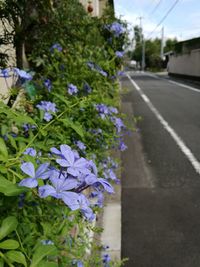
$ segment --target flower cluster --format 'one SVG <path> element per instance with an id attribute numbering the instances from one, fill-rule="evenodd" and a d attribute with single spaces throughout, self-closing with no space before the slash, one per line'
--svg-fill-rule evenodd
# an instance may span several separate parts
<path id="1" fill-rule="evenodd" d="M 54 114 L 58 111 L 56 107 L 56 104 L 49 101 L 41 101 L 40 104 L 38 104 L 35 106 L 39 109 L 44 111 L 44 115 L 43 119 L 48 122 L 49 121 L 53 118 L 52 113 Z"/>
<path id="2" fill-rule="evenodd" d="M 71 95 L 76 95 L 74 94 L 78 93 L 78 89 L 75 85 L 71 84 L 69 84 L 68 87 L 68 94 Z"/>
<path id="3" fill-rule="evenodd" d="M 107 77 L 108 76 L 107 72 L 106 72 L 99 66 L 93 62 L 87 62 L 87 66 L 92 70 L 94 70 L 100 73 L 102 76 Z"/>
<path id="4" fill-rule="evenodd" d="M 116 51 L 115 53 L 116 57 L 121 58 L 124 56 L 124 51 Z"/>
<path id="5" fill-rule="evenodd" d="M 50 80 L 49 79 L 45 79 L 44 82 L 44 86 L 47 88 L 48 92 L 51 92 L 52 86 L 52 84 Z"/>
<path id="6" fill-rule="evenodd" d="M 32 80 L 32 78 L 33 78 L 31 74 L 23 70 L 21 70 L 18 68 L 7 68 L 5 69 L 1 69 L 0 72 L 0 77 L 8 78 L 14 76 L 16 76 L 20 78 L 25 81 L 28 80 Z"/>
<path id="7" fill-rule="evenodd" d="M 112 116 L 114 114 L 118 114 L 118 112 L 117 108 L 108 106 L 104 104 L 100 103 L 102 104 L 98 104 L 94 105 L 96 110 L 97 110 L 101 118 L 104 119 L 107 117 L 105 116 Z"/>
<path id="8" fill-rule="evenodd" d="M 111 31 L 114 35 L 116 37 L 118 37 L 125 32 L 125 30 L 121 24 L 117 22 L 113 22 L 112 24 L 106 26 L 107 29 Z"/>
<path id="9" fill-rule="evenodd" d="M 113 160 L 111 157 L 106 158 L 103 162 L 101 162 L 99 166 L 103 174 L 103 176 L 105 179 L 114 181 L 115 183 L 119 183 L 119 180 L 116 175 L 116 169 L 118 168 L 118 164 L 114 161 Z"/>
<path id="10" fill-rule="evenodd" d="M 59 52 L 63 51 L 62 50 L 62 46 L 58 43 L 56 43 L 52 45 L 50 49 L 51 53 L 52 52 L 55 50 Z"/>
<path id="11" fill-rule="evenodd" d="M 49 196 L 57 199 L 61 199 L 71 210 L 75 210 L 79 209 L 88 220 L 93 220 L 95 217 L 89 199 L 83 192 L 89 187 L 90 187 L 93 193 L 100 197 L 103 192 L 113 193 L 114 192 L 113 188 L 110 183 L 106 180 L 98 177 L 97 170 L 95 163 L 84 158 L 79 156 L 78 152 L 73 150 L 67 145 L 61 145 L 59 150 L 55 148 L 51 148 L 51 152 L 58 166 L 58 167 L 53 166 L 48 163 L 43 163 L 35 170 L 34 164 L 30 162 L 26 162 L 21 165 L 21 169 L 28 177 L 22 180 L 18 185 L 23 186 L 30 188 L 38 187 L 38 192 L 40 198 L 45 198 Z M 38 186 L 38 179 L 45 180 L 45 184 L 41 186 Z"/>
<path id="12" fill-rule="evenodd" d="M 13 68 L 14 73 L 18 75 L 21 79 L 28 80 L 32 80 L 33 76 L 32 78 L 32 75 L 27 72 L 23 70 L 21 70 L 17 68 Z"/>

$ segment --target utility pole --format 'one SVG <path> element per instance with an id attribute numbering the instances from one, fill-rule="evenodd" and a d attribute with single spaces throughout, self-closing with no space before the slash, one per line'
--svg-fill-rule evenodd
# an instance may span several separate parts
<path id="1" fill-rule="evenodd" d="M 140 41 L 142 44 L 142 55 L 141 66 L 143 72 L 145 68 L 145 40 L 142 27 L 142 21 L 143 17 L 139 16 L 141 17 L 138 17 L 140 21 Z"/>
<path id="2" fill-rule="evenodd" d="M 145 41 L 144 36 L 143 34 L 142 47 L 142 71 L 146 70 L 145 69 Z"/>
<path id="3" fill-rule="evenodd" d="M 161 34 L 161 49 L 160 54 L 162 60 L 164 56 L 164 27 L 162 27 Z"/>

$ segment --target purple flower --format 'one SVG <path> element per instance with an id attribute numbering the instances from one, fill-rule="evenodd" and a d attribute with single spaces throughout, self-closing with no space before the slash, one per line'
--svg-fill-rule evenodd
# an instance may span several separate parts
<path id="1" fill-rule="evenodd" d="M 66 145 L 61 145 L 60 147 L 61 151 L 61 155 L 60 153 L 61 159 L 56 159 L 56 161 L 59 165 L 63 167 L 67 167 L 67 173 L 71 174 L 73 176 L 78 176 L 82 174 L 86 174 L 90 173 L 90 170 L 88 168 L 88 162 L 87 160 L 83 158 L 78 158 L 77 160 L 77 154 L 73 151 L 72 151 L 70 147 Z"/>
<path id="2" fill-rule="evenodd" d="M 77 267 L 84 267 L 84 265 L 82 261 L 78 260 L 73 259 L 75 260 L 72 261 L 73 266 L 74 265 L 76 264 Z"/>
<path id="3" fill-rule="evenodd" d="M 83 86 L 83 88 L 87 93 L 91 93 L 92 92 L 92 88 L 90 87 L 88 83 L 85 82 Z"/>
<path id="4" fill-rule="evenodd" d="M 84 151 L 86 148 L 85 144 L 83 142 L 79 141 L 75 141 L 75 143 L 80 150 Z"/>
<path id="5" fill-rule="evenodd" d="M 113 107 L 109 107 L 109 111 L 111 115 L 111 113 L 118 114 L 118 112 L 117 108 Z"/>
<path id="6" fill-rule="evenodd" d="M 81 194 L 79 196 L 79 207 L 84 216 L 89 220 L 92 221 L 95 219 L 95 216 L 92 210 L 89 206 L 90 206 L 90 202 L 89 201 L 86 197 L 85 195 Z"/>
<path id="7" fill-rule="evenodd" d="M 118 110 L 114 107 L 110 107 L 104 104 L 98 104 L 94 105 L 96 109 L 99 113 L 100 117 L 103 119 L 107 116 L 105 115 L 111 116 L 113 113 L 116 114 L 118 113 Z"/>
<path id="8" fill-rule="evenodd" d="M 44 85 L 47 89 L 50 93 L 51 92 L 52 86 L 52 84 L 50 80 L 49 79 L 45 79 L 44 81 Z"/>
<path id="9" fill-rule="evenodd" d="M 40 104 L 38 104 L 35 106 L 42 110 L 47 111 L 47 112 L 50 111 L 54 113 L 57 112 L 56 104 L 49 101 L 41 101 Z"/>
<path id="10" fill-rule="evenodd" d="M 34 157 L 36 156 L 36 150 L 32 148 L 27 148 L 24 152 L 23 154 L 26 154 L 31 156 Z"/>
<path id="11" fill-rule="evenodd" d="M 117 74 L 119 76 L 124 76 L 126 74 L 122 71 L 118 71 Z"/>
<path id="12" fill-rule="evenodd" d="M 77 87 L 75 85 L 71 84 L 69 84 L 68 87 L 68 93 L 71 95 L 73 95 L 77 93 L 78 91 Z"/>
<path id="13" fill-rule="evenodd" d="M 125 128 L 125 126 L 121 118 L 114 117 L 111 119 L 115 126 L 117 130 L 117 133 L 120 133 L 123 128 Z"/>
<path id="14" fill-rule="evenodd" d="M 7 78 L 11 76 L 9 72 L 11 71 L 7 68 L 5 69 L 0 70 L 0 77 L 2 77 Z"/>
<path id="15" fill-rule="evenodd" d="M 45 163 L 40 165 L 36 171 L 35 170 L 33 163 L 29 162 L 28 162 L 21 164 L 21 169 L 25 174 L 29 175 L 29 177 L 22 180 L 19 184 L 21 186 L 23 186 L 31 188 L 37 187 L 38 183 L 37 179 L 43 179 L 43 180 L 48 178 L 49 176 L 48 171 L 47 173 L 48 166 L 49 168 L 49 163 Z"/>
<path id="16" fill-rule="evenodd" d="M 109 76 L 108 75 L 101 67 L 96 64 L 92 62 L 87 62 L 88 67 L 93 70 L 95 70 L 105 77 Z"/>
<path id="17" fill-rule="evenodd" d="M 111 260 L 110 256 L 108 254 L 104 254 L 102 260 L 104 264 L 104 267 L 108 267 L 109 265 L 109 263 Z"/>
<path id="18" fill-rule="evenodd" d="M 53 117 L 51 113 L 56 113 L 58 111 L 56 107 L 56 104 L 49 101 L 41 101 L 40 103 L 35 106 L 41 110 L 45 111 L 43 119 L 47 121 L 50 121 L 52 118 Z"/>
<path id="19" fill-rule="evenodd" d="M 116 57 L 121 58 L 124 56 L 124 52 L 122 51 L 116 51 L 115 53 Z"/>
<path id="20" fill-rule="evenodd" d="M 92 62 L 87 62 L 87 66 L 93 70 L 95 69 L 95 64 Z"/>
<path id="21" fill-rule="evenodd" d="M 27 80 L 32 80 L 32 75 L 31 75 L 25 71 L 23 70 L 21 70 L 17 68 L 13 68 L 14 72 L 21 78 Z"/>
<path id="22" fill-rule="evenodd" d="M 57 50 L 59 52 L 63 51 L 62 50 L 62 46 L 58 43 L 56 43 L 53 45 L 52 46 L 50 49 L 51 53 L 52 52 L 55 50 Z"/>
<path id="23" fill-rule="evenodd" d="M 109 169 L 105 170 L 103 174 L 104 174 L 104 176 L 106 179 L 117 180 L 117 178 L 115 173 L 112 169 Z"/>
<path id="24" fill-rule="evenodd" d="M 50 180 L 52 184 L 53 185 L 46 185 L 39 187 L 39 195 L 41 198 L 45 198 L 49 196 L 51 196 L 57 199 L 62 199 L 65 204 L 72 210 L 80 209 L 79 208 L 79 201 L 78 203 L 79 198 L 79 194 L 72 192 L 68 191 L 73 189 L 77 186 L 78 182 L 76 179 L 67 178 L 57 170 L 52 170 L 54 171 L 50 171 Z"/>
<path id="25" fill-rule="evenodd" d="M 90 196 L 92 198 L 97 198 L 97 202 L 93 205 L 95 205 L 101 208 L 103 207 L 104 199 L 104 194 L 100 191 L 93 191 Z"/>
<path id="26" fill-rule="evenodd" d="M 48 122 L 54 117 L 50 114 L 51 113 L 46 112 L 45 111 L 43 119 Z"/>
<path id="27" fill-rule="evenodd" d="M 90 185 L 94 187 L 103 186 L 104 190 L 111 194 L 114 193 L 114 190 L 110 183 L 105 180 L 106 179 L 101 178 L 97 178 L 96 175 L 95 175 L 91 173 L 92 174 L 90 174 L 85 177 L 85 183 L 86 181 L 87 185 Z"/>
<path id="28" fill-rule="evenodd" d="M 25 131 L 29 131 L 29 129 L 34 129 L 37 127 L 35 125 L 25 124 L 22 125 L 22 126 L 24 130 Z"/>
<path id="29" fill-rule="evenodd" d="M 125 32 L 125 30 L 121 24 L 117 22 L 114 22 L 110 25 L 108 25 L 109 30 L 113 33 L 115 37 L 118 37 Z"/>
<path id="30" fill-rule="evenodd" d="M 128 148 L 127 147 L 123 141 L 121 139 L 119 145 L 119 149 L 120 151 L 124 151 Z"/>

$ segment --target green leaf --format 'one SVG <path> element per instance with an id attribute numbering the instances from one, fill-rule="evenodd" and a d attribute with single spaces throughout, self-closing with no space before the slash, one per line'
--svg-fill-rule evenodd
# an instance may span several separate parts
<path id="1" fill-rule="evenodd" d="M 2 176 L 0 176 L 0 192 L 7 196 L 16 196 L 22 193 L 27 191 L 27 188 L 18 186 L 17 184 L 14 184 L 10 181 L 6 179 Z"/>
<path id="2" fill-rule="evenodd" d="M 4 262 L 2 258 L 0 258 L 0 267 L 4 267 Z"/>
<path id="3" fill-rule="evenodd" d="M 2 165 L 1 167 L 0 165 L 0 172 L 4 174 L 8 173 L 7 172 L 7 168 L 6 167 Z"/>
<path id="4" fill-rule="evenodd" d="M 13 262 L 21 263 L 22 264 L 26 267 L 27 267 L 27 263 L 25 257 L 23 253 L 19 251 L 9 251 L 6 253 L 5 254 L 10 261 Z"/>
<path id="5" fill-rule="evenodd" d="M 44 261 L 40 262 L 40 265 L 38 266 L 43 267 L 58 267 L 58 264 L 53 262 L 45 262 Z"/>
<path id="6" fill-rule="evenodd" d="M 67 127 L 69 127 L 73 129 L 77 134 L 83 138 L 84 136 L 84 132 L 82 127 L 80 123 L 78 122 L 74 123 L 74 122 L 67 118 L 63 119 L 60 119 L 61 122 Z"/>
<path id="7" fill-rule="evenodd" d="M 19 247 L 19 243 L 15 240 L 11 239 L 8 239 L 0 243 L 0 248 L 3 249 L 17 249 Z"/>
<path id="8" fill-rule="evenodd" d="M 69 104 L 70 102 L 66 100 L 64 96 L 54 93 L 52 94 L 55 96 L 64 103 L 67 105 L 65 106 L 69 106 Z"/>
<path id="9" fill-rule="evenodd" d="M 17 146 L 16 143 L 15 138 L 13 138 L 9 133 L 7 136 L 10 142 L 10 143 L 12 146 L 13 147 L 17 150 Z"/>
<path id="10" fill-rule="evenodd" d="M 0 228 L 0 240 L 7 236 L 9 234 L 17 228 L 18 222 L 16 218 L 17 217 L 11 216 L 8 217 L 4 219 Z"/>
<path id="11" fill-rule="evenodd" d="M 26 115 L 19 114 L 19 115 L 14 117 L 13 120 L 14 118 L 15 122 L 22 123 L 28 123 L 36 125 L 35 121 L 30 117 Z"/>
<path id="12" fill-rule="evenodd" d="M 3 161 L 6 161 L 8 157 L 8 154 L 7 147 L 3 139 L 1 137 L 0 140 L 0 155 L 6 159 Z"/>
<path id="13" fill-rule="evenodd" d="M 41 245 L 39 246 L 38 246 L 33 255 L 32 262 L 30 266 L 31 267 L 38 267 L 41 265 L 37 265 L 42 261 L 42 259 L 45 257 L 49 255 L 55 255 L 57 252 L 57 250 L 55 246 L 53 245 Z"/>

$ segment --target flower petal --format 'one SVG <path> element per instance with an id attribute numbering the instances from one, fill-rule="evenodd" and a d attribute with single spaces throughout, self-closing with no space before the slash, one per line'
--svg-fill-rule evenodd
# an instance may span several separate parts
<path id="1" fill-rule="evenodd" d="M 67 161 L 64 159 L 56 159 L 56 161 L 60 166 L 65 167 L 69 167 L 70 166 L 68 162 L 69 161 Z"/>
<path id="2" fill-rule="evenodd" d="M 79 170 L 77 170 L 77 169 L 73 167 L 69 167 L 67 170 L 67 173 L 75 177 L 78 177 L 79 175 Z"/>
<path id="3" fill-rule="evenodd" d="M 67 206 L 72 210 L 76 210 L 80 208 L 79 201 L 78 203 L 79 197 L 80 196 L 76 193 L 72 192 L 63 192 L 62 194 L 61 192 L 62 198 L 62 199 Z"/>
<path id="4" fill-rule="evenodd" d="M 61 155 L 61 153 L 57 148 L 53 147 L 50 149 L 51 153 L 52 153 L 56 155 L 62 156 Z"/>
<path id="5" fill-rule="evenodd" d="M 71 147 L 67 145 L 60 145 L 61 154 L 66 158 L 68 154 L 68 151 L 71 151 Z"/>
<path id="6" fill-rule="evenodd" d="M 88 165 L 88 161 L 83 158 L 79 158 L 81 159 L 76 160 L 74 164 L 74 167 L 79 168 L 86 168 Z"/>
<path id="7" fill-rule="evenodd" d="M 103 178 L 99 178 L 97 183 L 100 183 L 108 193 L 112 193 L 110 194 L 114 193 L 114 190 L 111 184 L 104 179 Z"/>
<path id="8" fill-rule="evenodd" d="M 33 178 L 25 178 L 27 179 L 23 179 L 19 184 L 20 186 L 24 186 L 29 188 L 33 188 L 37 187 L 38 184 L 37 179 Z"/>
<path id="9" fill-rule="evenodd" d="M 75 155 L 73 151 L 68 149 L 69 150 L 65 150 L 65 154 L 63 154 L 66 160 L 68 161 L 69 165 L 69 166 L 73 166 L 75 159 Z"/>
<path id="10" fill-rule="evenodd" d="M 89 174 L 91 175 L 87 175 L 85 179 L 85 182 L 89 185 L 91 185 L 97 182 L 98 181 L 97 177 L 93 174 Z"/>
<path id="11" fill-rule="evenodd" d="M 36 171 L 36 177 L 38 178 L 45 179 L 49 178 L 49 172 L 47 172 L 48 166 L 49 168 L 49 163 L 43 163 L 45 164 L 41 164 Z"/>
<path id="12" fill-rule="evenodd" d="M 33 178 L 35 177 L 35 169 L 33 163 L 29 162 L 25 162 L 27 163 L 23 163 L 21 166 L 21 170 L 28 175 Z"/>
<path id="13" fill-rule="evenodd" d="M 56 193 L 56 191 L 54 187 L 49 185 L 46 185 L 39 187 L 38 192 L 39 192 L 39 196 L 42 198 L 49 197 L 47 196 L 51 196 L 55 197 Z"/>
<path id="14" fill-rule="evenodd" d="M 65 180 L 62 185 L 62 191 L 65 191 L 73 189 L 77 187 L 78 183 L 79 182 L 75 179 L 72 179 L 69 178 L 65 179 Z"/>

